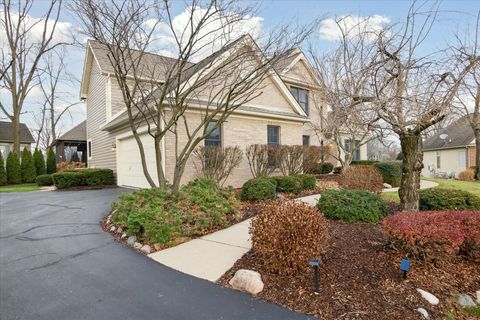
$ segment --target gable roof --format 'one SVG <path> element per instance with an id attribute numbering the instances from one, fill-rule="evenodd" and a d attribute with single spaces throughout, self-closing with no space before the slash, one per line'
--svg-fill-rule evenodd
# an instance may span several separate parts
<path id="1" fill-rule="evenodd" d="M 468 116 L 464 116 L 456 121 L 446 128 L 441 130 L 433 136 L 425 140 L 423 144 L 423 150 L 429 150 L 455 148 L 470 146 L 475 137 L 472 129 L 469 123 Z M 444 134 L 448 135 L 446 139 L 442 139 L 440 136 Z"/>
<path id="2" fill-rule="evenodd" d="M 85 141 L 87 140 L 86 127 L 86 121 L 84 121 L 79 124 L 68 131 L 64 134 L 57 138 L 57 141 L 61 140 L 62 141 Z"/>
<path id="3" fill-rule="evenodd" d="M 301 51 L 297 48 L 292 48 L 272 59 L 272 63 L 275 70 L 280 74 L 282 74 L 296 59 L 301 53 Z"/>
<path id="4" fill-rule="evenodd" d="M 5 142 L 9 142 L 13 143 L 14 142 L 13 131 L 13 123 L 11 122 L 4 121 L 0 121 L 0 141 Z M 31 133 L 26 124 L 22 123 L 19 124 L 20 130 L 20 143 L 28 144 L 29 143 L 34 143 L 35 141 Z"/>
<path id="5" fill-rule="evenodd" d="M 321 82 L 304 53 L 298 48 L 293 48 L 280 55 L 275 59 L 273 59 L 273 63 L 274 67 L 277 72 L 282 78 L 282 80 L 295 83 L 300 82 L 304 85 L 317 87 L 321 86 Z M 313 83 L 310 83 L 303 81 L 298 82 L 298 79 L 293 78 L 288 74 L 291 69 L 295 67 L 298 63 L 302 63 L 313 81 Z"/>

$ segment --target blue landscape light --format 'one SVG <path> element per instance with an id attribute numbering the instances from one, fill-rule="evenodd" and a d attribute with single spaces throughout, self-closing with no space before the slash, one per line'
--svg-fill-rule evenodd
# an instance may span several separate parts
<path id="1" fill-rule="evenodd" d="M 401 260 L 400 269 L 403 273 L 404 279 L 406 279 L 407 275 L 407 274 L 410 270 L 410 262 L 408 258 L 405 258 Z"/>
<path id="2" fill-rule="evenodd" d="M 319 291 L 319 271 L 320 259 L 316 258 L 309 261 L 309 265 L 314 268 L 314 277 L 315 293 L 318 293 Z"/>

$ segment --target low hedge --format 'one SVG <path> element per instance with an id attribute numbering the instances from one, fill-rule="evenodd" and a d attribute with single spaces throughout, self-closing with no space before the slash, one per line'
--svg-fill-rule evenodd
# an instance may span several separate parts
<path id="1" fill-rule="evenodd" d="M 336 174 L 340 174 L 342 172 L 342 168 L 341 166 L 337 166 L 333 168 L 333 173 Z"/>
<path id="2" fill-rule="evenodd" d="M 317 205 L 319 209 L 327 218 L 349 222 L 359 222 L 378 223 L 382 218 L 388 214 L 387 207 L 380 197 L 373 193 L 367 191 L 357 190 L 328 190 L 323 192 Z"/>
<path id="3" fill-rule="evenodd" d="M 343 188 L 347 189 L 351 189 L 364 190 L 376 193 L 380 193 L 383 189 L 383 178 L 380 172 L 374 167 L 370 165 L 353 165 L 343 169 L 340 175 L 340 184 Z"/>
<path id="4" fill-rule="evenodd" d="M 277 192 L 284 192 L 297 194 L 301 192 L 303 189 L 303 183 L 301 179 L 294 176 L 273 176 L 275 177 L 271 177 L 277 182 L 276 188 Z"/>
<path id="5" fill-rule="evenodd" d="M 380 172 L 382 174 L 384 183 L 390 184 L 393 187 L 399 187 L 400 185 L 402 174 L 402 163 L 399 161 L 390 161 L 386 162 L 382 162 L 376 163 L 374 165 Z"/>
<path id="6" fill-rule="evenodd" d="M 36 177 L 36 182 L 38 186 L 50 186 L 54 184 L 52 174 L 44 174 Z"/>
<path id="7" fill-rule="evenodd" d="M 80 170 L 66 170 L 56 173 L 52 175 L 54 184 L 58 189 L 62 189 L 71 187 L 84 186 L 95 186 L 110 185 L 114 184 L 114 180 L 113 171 L 110 169 L 82 169 Z"/>
<path id="8" fill-rule="evenodd" d="M 457 256 L 461 255 L 475 261 L 480 261 L 480 211 L 422 211 L 418 212 L 405 212 L 397 213 L 384 219 L 382 222 L 383 227 L 390 235 L 393 243 L 404 250 L 411 256 L 420 260 L 437 261 L 448 260 Z"/>
<path id="9" fill-rule="evenodd" d="M 251 179 L 247 181 L 243 184 L 241 195 L 241 200 L 251 200 L 255 201 L 262 200 L 268 200 L 275 199 L 276 195 L 276 180 L 266 177 L 259 177 L 257 178 Z"/>
<path id="10" fill-rule="evenodd" d="M 351 165 L 373 165 L 379 162 L 380 161 L 372 160 L 355 160 L 350 162 Z"/>
<path id="11" fill-rule="evenodd" d="M 420 191 L 420 198 L 419 207 L 421 211 L 440 210 L 480 210 L 480 198 L 474 194 L 467 191 L 436 188 L 434 188 Z"/>
<path id="12" fill-rule="evenodd" d="M 311 173 L 316 174 L 324 174 L 331 173 L 334 168 L 334 166 L 332 163 L 328 162 L 325 162 L 318 164 L 316 167 L 311 170 Z"/>
<path id="13" fill-rule="evenodd" d="M 302 174 L 295 177 L 299 178 L 302 182 L 302 188 L 305 190 L 310 190 L 315 188 L 316 186 L 316 180 L 315 176 L 308 174 Z"/>

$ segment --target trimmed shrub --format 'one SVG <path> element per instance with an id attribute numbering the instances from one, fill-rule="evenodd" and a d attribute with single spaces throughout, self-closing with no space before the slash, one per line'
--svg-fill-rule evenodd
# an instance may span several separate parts
<path id="1" fill-rule="evenodd" d="M 336 174 L 340 174 L 342 172 L 342 168 L 341 166 L 337 166 L 333 168 L 333 173 Z"/>
<path id="2" fill-rule="evenodd" d="M 33 156 L 34 164 L 35 162 L 36 174 L 37 176 L 46 174 L 45 160 L 41 150 L 37 149 L 35 149 Z"/>
<path id="3" fill-rule="evenodd" d="M 457 255 L 461 254 L 475 261 L 480 261 L 480 211 L 424 211 L 422 212 L 400 212 L 386 218 L 382 221 L 383 226 L 387 232 L 391 235 L 393 243 L 401 247 L 409 254 L 415 258 L 422 260 L 432 261 L 447 260 Z"/>
<path id="4" fill-rule="evenodd" d="M 96 186 L 111 185 L 114 183 L 113 172 L 111 169 L 83 169 L 79 170 L 66 170 L 53 174 L 53 181 L 55 185 L 58 189 L 81 186 Z"/>
<path id="5" fill-rule="evenodd" d="M 350 162 L 351 165 L 372 165 L 379 162 L 380 161 L 372 160 L 355 160 Z"/>
<path id="6" fill-rule="evenodd" d="M 36 170 L 34 161 L 31 152 L 25 147 L 22 152 L 21 165 L 21 172 L 22 182 L 25 183 L 31 183 L 35 182 L 36 174 Z"/>
<path id="7" fill-rule="evenodd" d="M 469 169 L 465 169 L 467 170 L 461 171 L 458 175 L 458 180 L 465 181 L 473 181 L 475 177 L 475 170 Z"/>
<path id="8" fill-rule="evenodd" d="M 371 223 L 376 223 L 388 213 L 387 207 L 380 197 L 368 191 L 354 190 L 328 190 L 322 193 L 317 206 L 322 213 L 328 218 L 336 220 L 340 220 L 350 222 L 357 222 L 359 221 Z"/>
<path id="9" fill-rule="evenodd" d="M 53 182 L 53 178 L 51 174 L 46 174 L 42 175 L 38 175 L 36 178 L 36 182 L 38 186 L 50 186 L 54 184 Z"/>
<path id="10" fill-rule="evenodd" d="M 420 198 L 419 207 L 421 211 L 442 210 L 480 210 L 480 198 L 474 194 L 467 191 L 436 188 L 420 190 Z"/>
<path id="11" fill-rule="evenodd" d="M 389 184 L 393 187 L 397 187 L 400 186 L 401 179 L 402 175 L 402 166 L 401 162 L 395 161 L 391 161 L 387 162 L 382 162 L 376 163 L 374 164 L 375 168 L 377 168 L 382 175 L 383 177 L 383 182 Z"/>
<path id="12" fill-rule="evenodd" d="M 317 258 L 326 251 L 328 242 L 328 225 L 326 219 L 314 208 L 307 205 L 293 202 L 284 202 L 276 201 L 262 204 L 259 214 L 254 217 L 250 228 L 250 232 L 252 240 L 252 252 L 261 260 L 264 265 L 270 272 L 283 275 L 288 275 L 307 271 L 309 267 L 308 263 L 312 258 Z"/>
<path id="13" fill-rule="evenodd" d="M 303 184 L 302 180 L 294 176 L 275 176 L 270 178 L 274 179 L 276 182 L 276 188 L 277 192 L 282 192 L 298 194 L 299 193 L 303 190 Z"/>
<path id="14" fill-rule="evenodd" d="M 172 195 L 165 191 L 156 188 L 139 190 L 132 193 L 121 195 L 119 201 L 113 203 L 114 214 L 112 219 L 115 224 L 126 229 L 127 235 L 134 235 L 146 242 L 152 244 L 156 243 L 167 246 L 177 244 L 190 238 L 200 236 L 227 226 L 231 218 L 235 213 L 239 205 L 233 191 L 228 191 L 218 188 L 214 181 L 206 179 L 197 179 L 181 187 L 179 192 Z"/>
<path id="15" fill-rule="evenodd" d="M 0 186 L 5 185 L 7 182 L 7 178 L 6 173 L 4 160 L 1 151 L 0 153 Z"/>
<path id="16" fill-rule="evenodd" d="M 21 178 L 21 174 L 20 161 L 16 152 L 12 151 L 8 154 L 7 158 L 6 167 L 7 180 L 7 184 L 20 184 L 22 180 Z"/>
<path id="17" fill-rule="evenodd" d="M 56 159 L 55 154 L 52 148 L 51 148 L 47 151 L 46 170 L 47 174 L 52 174 L 56 172 Z"/>
<path id="18" fill-rule="evenodd" d="M 326 174 L 331 173 L 334 168 L 334 166 L 332 163 L 328 162 L 324 162 L 322 163 L 317 165 L 317 167 L 312 170 L 312 173 L 317 174 Z"/>
<path id="19" fill-rule="evenodd" d="M 275 199 L 276 195 L 276 181 L 270 178 L 264 177 L 257 177 L 259 178 L 254 178 L 247 181 L 243 184 L 241 196 L 241 200 L 255 200 L 253 201 Z"/>
<path id="20" fill-rule="evenodd" d="M 340 185 L 344 188 L 348 189 L 352 189 L 365 190 L 377 193 L 381 192 L 383 189 L 383 178 L 380 172 L 374 167 L 370 165 L 354 165 L 346 168 L 342 171 L 340 179 Z"/>
<path id="21" fill-rule="evenodd" d="M 308 174 L 302 174 L 295 177 L 299 178 L 302 182 L 302 187 L 304 190 L 308 190 L 313 189 L 316 187 L 316 180 L 315 176 Z"/>

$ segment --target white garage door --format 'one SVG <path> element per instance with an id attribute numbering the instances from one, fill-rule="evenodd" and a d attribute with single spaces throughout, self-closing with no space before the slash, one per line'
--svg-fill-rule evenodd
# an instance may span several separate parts
<path id="1" fill-rule="evenodd" d="M 131 137 L 122 139 L 117 141 L 116 145 L 117 163 L 117 185 L 141 188 L 148 188 L 150 187 L 144 175 L 138 145 L 134 137 Z M 148 170 L 155 182 L 156 182 L 155 175 L 156 169 L 154 155 L 154 144 L 152 139 L 149 135 L 145 134 L 141 136 L 141 138 L 145 151 Z"/>

